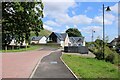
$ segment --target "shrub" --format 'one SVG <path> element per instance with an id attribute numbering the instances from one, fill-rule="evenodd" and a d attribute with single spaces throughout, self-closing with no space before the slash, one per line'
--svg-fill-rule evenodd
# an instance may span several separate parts
<path id="1" fill-rule="evenodd" d="M 97 59 L 99 60 L 103 60 L 103 55 L 105 55 L 101 52 L 96 52 L 98 53 L 95 53 Z"/>
<path id="2" fill-rule="evenodd" d="M 114 63 L 115 55 L 112 53 L 108 55 L 107 56 L 105 59 L 106 62 L 109 62 Z"/>

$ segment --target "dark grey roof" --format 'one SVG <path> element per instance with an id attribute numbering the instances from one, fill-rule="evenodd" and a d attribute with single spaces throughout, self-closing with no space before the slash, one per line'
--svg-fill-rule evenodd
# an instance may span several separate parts
<path id="1" fill-rule="evenodd" d="M 69 39 L 71 43 L 75 43 L 81 41 L 85 40 L 84 39 L 84 37 L 69 37 Z"/>
<path id="2" fill-rule="evenodd" d="M 33 41 L 38 41 L 44 36 L 40 36 L 36 37 L 38 36 L 34 36 L 30 39 Z"/>
<path id="3" fill-rule="evenodd" d="M 113 45 L 115 42 L 119 43 L 120 41 L 120 36 L 117 38 L 115 38 L 109 43 Z"/>
<path id="4" fill-rule="evenodd" d="M 62 41 L 64 41 L 67 35 L 67 33 L 56 33 L 54 32 L 55 35 Z"/>
<path id="5" fill-rule="evenodd" d="M 65 42 L 65 39 L 67 35 L 67 33 L 61 33 L 62 38 Z"/>

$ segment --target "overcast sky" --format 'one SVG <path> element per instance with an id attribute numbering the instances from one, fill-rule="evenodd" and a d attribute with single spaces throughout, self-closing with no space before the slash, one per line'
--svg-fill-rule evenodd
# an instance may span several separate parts
<path id="1" fill-rule="evenodd" d="M 48 2 L 50 1 L 43 0 L 44 2 L 44 15 L 45 17 L 43 19 L 44 24 L 44 28 L 45 28 L 52 31 L 61 33 L 66 31 L 69 28 L 78 28 L 81 32 L 83 36 L 84 36 L 86 41 L 91 41 L 91 37 L 92 31 L 93 30 L 95 31 L 94 35 L 94 39 L 95 39 L 99 36 L 101 39 L 102 37 L 102 5 L 104 4 L 106 6 L 110 6 L 111 10 L 110 12 L 105 12 L 105 35 L 108 36 L 110 41 L 114 38 L 118 36 L 118 3 L 116 2 L 80 2 L 76 0 L 77 1 L 71 0 L 69 0 L 69 3 L 68 0 L 57 0 L 57 2 L 53 0 L 53 2 Z"/>

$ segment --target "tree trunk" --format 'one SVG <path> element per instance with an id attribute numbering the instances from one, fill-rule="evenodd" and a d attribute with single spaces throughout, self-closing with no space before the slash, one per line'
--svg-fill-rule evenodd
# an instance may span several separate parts
<path id="1" fill-rule="evenodd" d="M 25 42 L 26 46 L 26 51 L 27 49 L 27 41 Z"/>
<path id="2" fill-rule="evenodd" d="M 12 50 L 14 50 L 14 46 L 12 46 Z"/>

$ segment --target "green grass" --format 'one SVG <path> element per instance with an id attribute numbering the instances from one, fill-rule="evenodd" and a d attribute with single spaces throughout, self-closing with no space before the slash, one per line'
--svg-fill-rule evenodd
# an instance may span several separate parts
<path id="1" fill-rule="evenodd" d="M 39 36 L 49 36 L 52 32 L 48 30 L 44 29 L 39 32 Z M 36 36 L 32 31 L 31 33 L 31 37 L 34 36 Z"/>
<path id="2" fill-rule="evenodd" d="M 45 47 L 52 48 L 58 48 L 56 49 L 60 48 L 60 45 L 55 43 L 49 43 L 45 44 L 40 44 L 41 47 Z"/>
<path id="3" fill-rule="evenodd" d="M 99 60 L 92 58 L 86 58 L 75 55 L 72 55 L 64 54 L 63 53 L 62 58 L 65 62 L 77 76 L 80 78 L 80 77 L 85 78 L 118 78 L 118 67 L 110 63 L 100 60 Z"/>
<path id="4" fill-rule="evenodd" d="M 23 48 L 10 50 L 4 51 L 6 50 L 2 50 L 2 52 L 20 52 L 33 50 L 39 49 L 41 47 L 38 45 L 31 45 L 30 47 L 26 49 L 27 48 Z"/>

